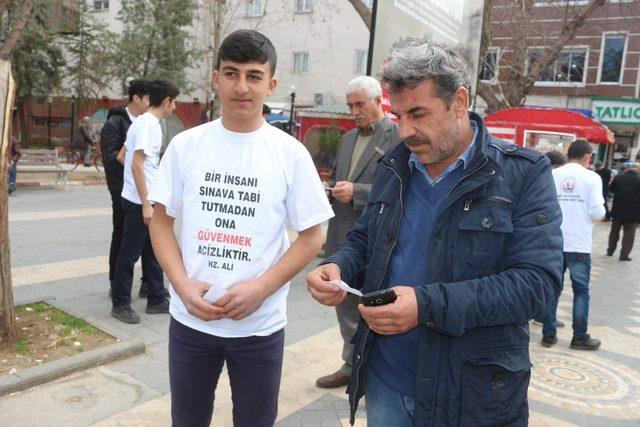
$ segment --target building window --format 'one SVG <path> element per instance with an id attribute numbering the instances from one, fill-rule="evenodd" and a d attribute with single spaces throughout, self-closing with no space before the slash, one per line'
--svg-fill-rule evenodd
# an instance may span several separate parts
<path id="1" fill-rule="evenodd" d="M 364 5 L 369 8 L 372 8 L 373 4 L 373 1 L 375 0 L 361 0 Z"/>
<path id="2" fill-rule="evenodd" d="M 295 0 L 295 11 L 298 13 L 305 13 L 312 12 L 312 0 Z"/>
<path id="3" fill-rule="evenodd" d="M 367 49 L 358 49 L 355 51 L 354 74 L 362 75 L 366 73 L 367 61 Z"/>
<path id="4" fill-rule="evenodd" d="M 93 5 L 94 3 L 94 9 L 97 10 L 105 10 L 109 9 L 109 1 L 107 0 L 94 0 Z"/>
<path id="5" fill-rule="evenodd" d="M 48 118 L 49 117 L 35 117 L 34 115 L 33 120 L 33 124 L 36 126 L 47 126 Z"/>
<path id="6" fill-rule="evenodd" d="M 303 73 L 308 71 L 308 52 L 293 52 L 293 73 Z"/>
<path id="7" fill-rule="evenodd" d="M 602 49 L 601 47 L 599 82 L 608 83 L 620 83 L 622 75 L 624 56 L 627 38 L 626 34 L 604 34 L 603 37 Z"/>
<path id="8" fill-rule="evenodd" d="M 561 85 L 567 85 L 584 84 L 586 75 L 585 71 L 587 52 L 587 48 L 570 48 L 568 49 L 563 49 L 556 61 L 547 68 L 540 76 L 537 81 L 543 83 L 551 83 Z M 529 68 L 533 65 L 544 52 L 540 49 L 532 49 L 529 53 Z"/>
<path id="9" fill-rule="evenodd" d="M 261 0 L 247 0 L 246 7 L 246 15 L 249 17 L 253 17 L 262 16 L 262 7 Z"/>
<path id="10" fill-rule="evenodd" d="M 481 68 L 479 77 L 481 81 L 491 82 L 496 80 L 498 75 L 499 51 L 497 48 L 490 48 L 487 52 Z"/>

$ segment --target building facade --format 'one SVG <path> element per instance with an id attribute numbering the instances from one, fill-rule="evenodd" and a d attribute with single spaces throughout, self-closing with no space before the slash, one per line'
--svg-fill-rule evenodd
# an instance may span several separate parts
<path id="1" fill-rule="evenodd" d="M 526 99 L 526 105 L 565 108 L 591 112 L 594 118 L 606 125 L 615 133 L 616 143 L 612 149 L 601 148 L 601 156 L 614 163 L 637 158 L 640 141 L 640 32 L 640 0 L 610 0 L 594 11 L 572 40 L 565 45 L 555 63 L 543 73 Z M 487 54 L 486 63 L 490 65 L 481 72 L 481 78 L 490 83 L 497 94 L 506 82 L 501 79 L 512 65 L 514 41 L 522 28 L 517 28 L 517 3 L 507 0 L 498 0 L 494 6 L 491 23 L 492 45 Z M 565 1 L 533 0 L 526 40 L 528 67 L 543 50 L 557 41 L 562 29 L 588 2 L 583 0 Z"/>

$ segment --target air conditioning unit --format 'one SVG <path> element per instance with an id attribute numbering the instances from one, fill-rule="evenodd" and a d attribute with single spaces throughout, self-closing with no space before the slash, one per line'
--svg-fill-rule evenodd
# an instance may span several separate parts
<path id="1" fill-rule="evenodd" d="M 322 93 L 315 93 L 314 96 L 314 105 L 319 106 L 319 105 L 323 105 L 324 98 L 324 94 Z"/>

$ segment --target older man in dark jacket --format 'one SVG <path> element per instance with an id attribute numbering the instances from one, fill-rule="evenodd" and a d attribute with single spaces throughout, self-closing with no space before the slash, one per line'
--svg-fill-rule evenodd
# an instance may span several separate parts
<path id="1" fill-rule="evenodd" d="M 620 230 L 623 229 L 623 236 L 619 260 L 624 261 L 632 261 L 629 256 L 633 246 L 636 229 L 640 220 L 640 164 L 634 162 L 625 172 L 617 176 L 611 184 L 610 191 L 614 194 L 612 210 L 611 213 L 612 221 L 607 252 L 607 256 L 612 256 L 616 249 L 620 234 Z"/>
<path id="2" fill-rule="evenodd" d="M 439 44 L 414 42 L 394 54 L 383 69 L 382 84 L 387 89 L 403 143 L 382 158 L 365 210 L 340 250 L 307 276 L 308 288 L 316 300 L 328 306 L 342 302 L 346 292 L 328 282 L 341 279 L 349 283 L 364 269 L 365 277 L 362 293 L 391 288 L 398 298 L 385 306 L 359 306 L 362 318 L 356 334 L 353 370 L 349 387 L 352 422 L 359 398 L 366 393 L 368 426 L 504 425 L 525 426 L 528 419 L 527 392 L 530 374 L 528 321 L 551 310 L 561 290 L 562 260 L 561 217 L 549 161 L 543 154 L 491 138 L 480 116 L 468 112 L 470 72 L 462 57 L 448 48 Z"/>
<path id="3" fill-rule="evenodd" d="M 109 264 L 109 279 L 111 283 L 114 279 L 115 267 L 119 252 L 122 238 L 123 216 L 121 193 L 123 186 L 124 167 L 117 159 L 126 139 L 127 132 L 133 120 L 139 115 L 145 112 L 149 106 L 149 81 L 141 79 L 131 80 L 129 87 L 129 102 L 127 106 L 122 106 L 110 109 L 105 123 L 102 129 L 100 142 L 108 189 L 110 193 L 112 202 L 112 219 L 113 229 L 110 247 Z"/>

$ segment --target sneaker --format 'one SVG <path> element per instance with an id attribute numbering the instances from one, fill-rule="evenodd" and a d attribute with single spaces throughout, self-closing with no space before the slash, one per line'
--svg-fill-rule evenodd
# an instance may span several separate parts
<path id="1" fill-rule="evenodd" d="M 149 314 L 156 314 L 169 313 L 169 303 L 166 299 L 162 303 L 150 305 L 148 304 L 146 308 L 146 313 Z"/>
<path id="2" fill-rule="evenodd" d="M 630 261 L 633 260 L 629 257 L 620 257 L 619 260 L 622 261 Z"/>
<path id="3" fill-rule="evenodd" d="M 612 254 L 615 252 L 611 251 L 608 250 L 606 253 L 606 255 L 610 257 L 614 255 Z"/>
<path id="4" fill-rule="evenodd" d="M 140 323 L 140 318 L 138 314 L 132 309 L 130 305 L 124 305 L 126 306 L 113 307 L 111 311 L 111 316 L 125 323 L 132 324 L 136 324 Z"/>
<path id="5" fill-rule="evenodd" d="M 592 339 L 588 333 L 584 338 L 578 338 L 574 337 L 571 342 L 570 346 L 572 349 L 583 350 L 598 350 L 601 344 L 601 341 L 597 339 Z"/>
<path id="6" fill-rule="evenodd" d="M 556 321 L 556 326 L 557 328 L 561 328 L 565 326 L 565 324 L 563 321 L 559 320 Z M 532 323 L 539 326 L 543 326 L 543 322 L 539 320 L 533 318 Z"/>
<path id="7" fill-rule="evenodd" d="M 557 337 L 558 336 L 544 336 L 543 334 L 543 337 L 541 341 L 541 345 L 548 348 L 556 344 L 558 340 Z"/>

